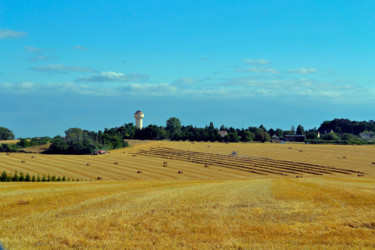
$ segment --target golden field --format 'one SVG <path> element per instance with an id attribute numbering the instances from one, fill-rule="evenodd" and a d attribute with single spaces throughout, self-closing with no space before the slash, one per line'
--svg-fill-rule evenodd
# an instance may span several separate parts
<path id="1" fill-rule="evenodd" d="M 20 140 L 0 140 L 0 144 L 15 144 Z"/>
<path id="2" fill-rule="evenodd" d="M 208 249 L 225 248 L 246 249 L 250 248 L 311 249 L 375 248 L 375 163 L 375 146 L 337 146 L 333 145 L 212 143 L 170 142 L 155 142 L 135 143 L 133 147 L 114 151 L 106 155 L 92 156 L 69 156 L 30 154 L 0 154 L 0 171 L 21 171 L 37 174 L 53 174 L 92 181 L 77 182 L 15 183 L 0 183 L 0 240 L 8 249 L 41 248 L 107 248 L 111 249 L 138 248 L 174 249 L 179 248 Z M 326 174 L 319 176 L 304 174 L 302 179 L 294 176 L 262 175 L 215 166 L 205 167 L 197 163 L 144 156 L 136 153 L 157 146 L 194 151 L 228 155 L 236 150 L 237 154 L 308 163 L 362 171 L 364 176 L 337 174 Z M 163 167 L 163 161 L 168 161 L 168 167 Z M 100 176 L 104 181 L 95 181 Z"/>

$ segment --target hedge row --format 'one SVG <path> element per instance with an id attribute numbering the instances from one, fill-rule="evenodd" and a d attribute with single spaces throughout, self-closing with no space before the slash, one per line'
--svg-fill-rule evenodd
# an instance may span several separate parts
<path id="1" fill-rule="evenodd" d="M 71 177 L 68 178 L 64 176 L 63 177 L 52 175 L 44 175 L 40 176 L 39 173 L 36 177 L 33 173 L 33 176 L 28 173 L 24 174 L 23 172 L 17 173 L 17 170 L 13 173 L 8 173 L 5 171 L 3 171 L 0 177 L 0 182 L 54 182 L 59 181 L 57 182 L 64 181 L 79 181 L 79 179 L 69 178 Z"/>

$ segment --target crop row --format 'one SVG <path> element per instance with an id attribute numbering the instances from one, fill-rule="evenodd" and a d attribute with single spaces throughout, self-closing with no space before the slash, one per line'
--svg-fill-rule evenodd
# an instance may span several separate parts
<path id="1" fill-rule="evenodd" d="M 205 165 L 206 167 L 211 166 L 215 166 L 235 169 L 263 175 L 272 174 L 287 176 L 291 174 L 293 175 L 310 174 L 315 175 L 332 174 L 336 173 L 349 175 L 354 174 L 363 175 L 363 172 L 348 169 L 338 168 L 307 163 L 272 159 L 248 156 L 226 155 L 210 153 L 206 153 L 186 150 L 175 149 L 164 147 L 160 147 L 156 148 L 150 148 L 150 150 L 140 150 L 137 154 L 148 156 L 191 162 Z"/>

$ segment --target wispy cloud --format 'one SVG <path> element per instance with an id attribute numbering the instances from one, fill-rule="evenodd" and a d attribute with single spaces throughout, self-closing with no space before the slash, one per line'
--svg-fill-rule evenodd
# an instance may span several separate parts
<path id="1" fill-rule="evenodd" d="M 32 62 L 45 61 L 49 60 L 58 59 L 58 58 L 56 55 L 56 54 L 55 50 L 51 49 L 37 48 L 33 46 L 27 46 L 26 45 L 25 50 L 33 54 L 33 56 L 28 59 Z"/>
<path id="2" fill-rule="evenodd" d="M 318 70 L 315 68 L 298 68 L 296 69 L 292 69 L 288 71 L 288 73 L 303 74 L 307 74 L 316 73 Z"/>
<path id="3" fill-rule="evenodd" d="M 235 69 L 234 72 L 244 72 L 261 73 L 267 73 L 278 74 L 281 72 L 278 70 L 273 68 L 265 67 L 254 67 L 250 68 L 240 69 Z"/>
<path id="4" fill-rule="evenodd" d="M 0 39 L 15 38 L 17 38 L 22 37 L 27 35 L 27 33 L 20 31 L 15 31 L 8 29 L 0 29 Z"/>
<path id="5" fill-rule="evenodd" d="M 83 46 L 78 46 L 80 45 L 76 46 L 73 46 L 73 49 L 78 50 L 86 50 L 87 48 Z"/>
<path id="6" fill-rule="evenodd" d="M 244 63 L 253 64 L 258 64 L 263 65 L 270 64 L 271 62 L 271 61 L 264 59 L 244 59 L 243 61 Z"/>
<path id="7" fill-rule="evenodd" d="M 32 70 L 40 72 L 49 73 L 60 73 L 79 72 L 95 72 L 97 71 L 91 68 L 75 66 L 70 66 L 59 64 L 50 64 L 52 65 L 36 66 L 31 67 Z"/>
<path id="8" fill-rule="evenodd" d="M 0 83 L 0 92 L 17 94 L 28 93 L 43 94 L 72 93 L 85 95 L 102 96 L 136 95 L 143 96 L 175 97 L 218 98 L 232 99 L 235 98 L 268 98 L 272 97 L 285 98 L 294 98 L 298 100 L 304 101 L 308 99 L 320 101 L 325 100 L 336 102 L 373 102 L 375 98 L 375 89 L 370 89 L 360 85 L 345 83 L 338 81 L 320 81 L 312 79 L 266 79 L 247 77 L 239 77 L 235 78 L 229 78 L 220 82 L 206 81 L 198 84 L 152 83 L 131 83 L 125 82 L 117 84 L 85 83 L 33 83 L 29 82 L 15 83 Z"/>
<path id="9" fill-rule="evenodd" d="M 68 82 L 64 83 L 53 83 L 43 84 L 27 82 L 20 83 L 0 83 L 0 91 L 5 92 L 16 94 L 29 94 L 33 93 L 42 94 L 47 94 L 54 93 L 52 94 L 63 93 L 71 93 L 84 95 L 103 96 L 117 96 L 126 94 L 127 95 L 154 96 L 168 96 L 175 95 L 177 91 L 176 87 L 166 83 L 156 84 L 143 84 L 133 83 L 131 84 L 127 83 L 116 86 L 108 87 L 104 87 L 100 85 L 84 84 L 80 84 Z"/>
<path id="10" fill-rule="evenodd" d="M 207 78 L 181 78 L 176 80 L 171 83 L 175 84 L 184 84 L 191 85 L 205 81 L 209 79 L 209 78 L 205 77 Z"/>
<path id="11" fill-rule="evenodd" d="M 133 73 L 125 75 L 126 74 L 107 71 L 109 72 L 101 72 L 100 74 L 89 76 L 75 78 L 75 82 L 120 82 L 139 81 L 149 80 L 149 75 L 141 74 L 137 73 Z"/>

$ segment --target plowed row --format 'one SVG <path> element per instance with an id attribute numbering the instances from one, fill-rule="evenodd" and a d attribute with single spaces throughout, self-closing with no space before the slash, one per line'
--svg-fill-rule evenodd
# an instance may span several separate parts
<path id="1" fill-rule="evenodd" d="M 333 174 L 339 174 L 350 175 L 355 174 L 362 177 L 363 173 L 364 172 L 347 169 L 324 166 L 314 164 L 281 160 L 247 156 L 231 156 L 219 154 L 207 153 L 176 149 L 165 147 L 156 147 L 158 148 L 151 147 L 150 150 L 140 150 L 137 154 L 139 155 L 155 157 L 196 163 L 199 164 L 203 164 L 207 167 L 212 166 L 234 169 L 261 175 L 266 175 L 270 174 L 286 176 L 291 175 L 297 175 L 310 174 L 314 175 Z"/>

